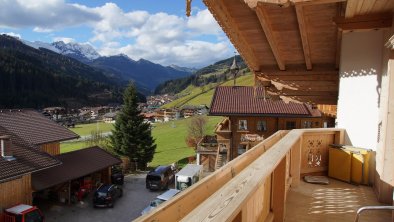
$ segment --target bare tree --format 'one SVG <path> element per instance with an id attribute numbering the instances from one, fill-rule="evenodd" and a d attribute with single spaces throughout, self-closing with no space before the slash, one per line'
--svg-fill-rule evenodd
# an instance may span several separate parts
<path id="1" fill-rule="evenodd" d="M 199 116 L 199 115 L 191 118 L 191 119 L 188 126 L 188 133 L 186 139 L 186 144 L 190 147 L 194 147 L 192 148 L 196 149 L 197 143 L 204 137 L 206 130 L 207 118 L 204 116 Z"/>

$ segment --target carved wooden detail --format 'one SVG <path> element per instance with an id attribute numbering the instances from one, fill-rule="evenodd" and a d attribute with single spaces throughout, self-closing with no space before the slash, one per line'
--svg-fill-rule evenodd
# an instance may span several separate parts
<path id="1" fill-rule="evenodd" d="M 301 173 L 305 173 L 322 172 L 327 170 L 328 164 L 328 151 L 329 145 L 334 143 L 334 134 L 324 134 L 322 135 L 305 135 L 303 139 L 302 150 L 302 158 Z"/>

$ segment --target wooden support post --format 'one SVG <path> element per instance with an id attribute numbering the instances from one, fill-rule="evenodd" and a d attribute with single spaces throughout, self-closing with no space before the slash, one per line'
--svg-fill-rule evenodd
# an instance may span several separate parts
<path id="1" fill-rule="evenodd" d="M 68 203 L 70 206 L 71 202 L 71 179 L 68 183 Z"/>
<path id="2" fill-rule="evenodd" d="M 282 222 L 284 221 L 285 213 L 285 203 L 286 181 L 286 157 L 281 160 L 281 161 L 274 171 L 273 173 L 272 198 L 272 211 L 274 215 L 274 222 Z"/>
<path id="3" fill-rule="evenodd" d="M 343 130 L 339 131 L 335 133 L 335 137 L 334 140 L 335 144 L 344 144 L 344 140 L 345 132 L 346 131 Z"/>
<path id="4" fill-rule="evenodd" d="M 291 150 L 291 163 L 290 174 L 292 178 L 292 180 L 291 187 L 295 187 L 299 186 L 300 182 L 301 167 L 301 163 L 302 145 L 302 136 L 301 138 L 294 146 Z"/>

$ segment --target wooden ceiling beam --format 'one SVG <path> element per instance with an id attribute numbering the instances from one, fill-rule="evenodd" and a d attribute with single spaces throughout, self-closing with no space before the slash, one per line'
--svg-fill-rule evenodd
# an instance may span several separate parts
<path id="1" fill-rule="evenodd" d="M 392 20 L 393 16 L 392 13 L 381 13 L 379 14 L 363 15 L 351 17 L 352 18 L 341 17 L 337 17 L 333 19 L 336 24 L 337 24 L 338 28 L 344 31 L 349 30 L 375 29 L 382 28 L 390 28 L 392 25 Z"/>
<path id="2" fill-rule="evenodd" d="M 303 6 L 301 5 L 295 5 L 296 13 L 299 27 L 299 31 L 301 36 L 302 43 L 304 54 L 305 62 L 307 71 L 312 69 L 311 55 L 310 52 L 310 48 L 308 40 L 307 29 L 306 31 L 307 25 L 304 17 Z"/>
<path id="3" fill-rule="evenodd" d="M 289 0 L 294 4 L 310 5 L 323 4 L 328 4 L 340 2 L 344 2 L 347 0 Z"/>
<path id="4" fill-rule="evenodd" d="M 359 3 L 361 3 L 362 6 L 363 0 L 347 0 L 346 8 L 345 12 L 345 16 L 346 18 L 350 18 L 354 16 L 356 13 Z"/>
<path id="5" fill-rule="evenodd" d="M 336 56 L 335 65 L 336 69 L 339 69 L 340 63 L 341 46 L 342 40 L 342 36 L 343 32 L 342 30 L 338 28 L 337 31 L 336 48 Z M 337 15 L 340 16 L 344 16 L 345 12 L 345 8 L 344 3 L 338 3 L 337 8 Z"/>
<path id="6" fill-rule="evenodd" d="M 254 8 L 258 6 L 259 3 L 269 4 L 273 5 L 277 5 L 282 7 L 286 7 L 292 4 L 310 4 L 308 5 L 315 4 L 328 4 L 330 3 L 343 2 L 347 0 L 244 0 L 249 6 L 250 8 Z"/>
<path id="7" fill-rule="evenodd" d="M 247 64 L 251 70 L 259 70 L 260 67 L 252 48 L 251 47 L 242 35 L 239 26 L 235 22 L 233 18 L 230 14 L 225 4 L 220 0 L 204 0 L 204 2 L 208 7 L 215 19 L 226 33 L 232 43 L 237 50 L 244 59 Z"/>
<path id="8" fill-rule="evenodd" d="M 257 75 L 275 75 L 279 76 L 283 75 L 285 76 L 289 75 L 298 76 L 304 76 L 323 75 L 338 75 L 339 72 L 333 68 L 323 68 L 316 65 L 314 69 L 314 70 L 307 71 L 303 70 L 296 69 L 292 69 L 292 67 L 288 67 L 287 70 L 283 71 L 271 69 L 260 69 L 263 71 L 258 71 Z"/>
<path id="9" fill-rule="evenodd" d="M 277 63 L 280 70 L 285 70 L 285 64 L 280 53 L 277 41 L 275 39 L 274 33 L 273 33 L 271 25 L 270 25 L 268 16 L 266 10 L 262 4 L 258 4 L 256 9 L 256 13 L 266 37 Z"/>

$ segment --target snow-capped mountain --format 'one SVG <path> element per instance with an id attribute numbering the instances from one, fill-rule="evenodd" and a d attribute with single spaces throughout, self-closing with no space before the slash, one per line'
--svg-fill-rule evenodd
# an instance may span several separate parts
<path id="1" fill-rule="evenodd" d="M 66 43 L 62 42 L 64 41 L 58 41 L 60 42 L 55 42 L 51 44 L 59 50 L 61 54 L 68 55 L 72 57 L 72 55 L 80 57 L 83 57 L 89 60 L 93 60 L 99 58 L 100 56 L 91 45 L 87 44 L 73 43 L 74 42 Z"/>
<path id="2" fill-rule="evenodd" d="M 60 53 L 60 50 L 59 50 L 54 46 L 52 44 L 39 41 L 32 42 L 25 40 L 21 39 L 21 40 L 24 44 L 37 49 L 42 48 L 43 48 L 53 51 L 57 53 Z"/>
<path id="3" fill-rule="evenodd" d="M 38 41 L 32 42 L 26 40 L 22 40 L 23 43 L 36 49 L 43 48 L 53 51 L 57 53 L 69 56 L 83 62 L 89 62 L 100 57 L 100 53 L 99 55 L 92 46 L 88 44 L 83 44 L 71 42 L 69 43 L 65 43 L 62 41 L 55 42 L 51 43 L 47 43 Z"/>

